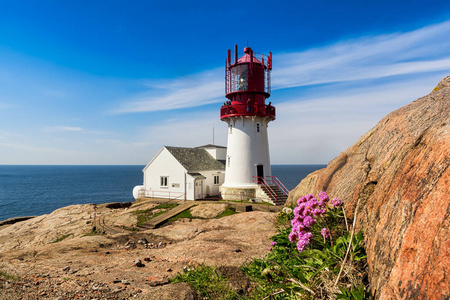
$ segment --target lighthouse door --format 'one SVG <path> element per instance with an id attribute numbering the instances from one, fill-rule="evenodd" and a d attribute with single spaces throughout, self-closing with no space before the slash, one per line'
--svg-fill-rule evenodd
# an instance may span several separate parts
<path id="1" fill-rule="evenodd" d="M 264 173 L 263 165 L 257 165 L 257 170 L 258 184 L 262 184 L 263 183 Z"/>

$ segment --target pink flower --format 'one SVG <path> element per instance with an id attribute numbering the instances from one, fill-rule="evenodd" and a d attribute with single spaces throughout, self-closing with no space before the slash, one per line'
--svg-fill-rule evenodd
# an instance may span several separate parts
<path id="1" fill-rule="evenodd" d="M 306 197 L 304 196 L 300 198 L 297 200 L 297 205 L 301 205 L 300 204 L 307 201 Z"/>
<path id="2" fill-rule="evenodd" d="M 292 231 L 289 235 L 289 238 L 290 242 L 294 242 L 298 240 L 298 233 L 296 231 Z"/>
<path id="3" fill-rule="evenodd" d="M 321 235 L 325 238 L 329 238 L 330 236 L 330 232 L 328 228 L 323 228 L 321 231 Z"/>
<path id="4" fill-rule="evenodd" d="M 268 247 L 268 250 L 271 251 L 273 249 L 270 247 Z"/>
<path id="5" fill-rule="evenodd" d="M 310 228 L 316 221 L 315 219 L 310 216 L 306 216 L 303 221 L 303 223 L 306 227 Z"/>
<path id="6" fill-rule="evenodd" d="M 318 196 L 319 200 L 320 200 L 326 203 L 329 201 L 329 198 L 326 192 L 324 191 L 320 191 L 322 192 L 319 192 Z"/>
<path id="7" fill-rule="evenodd" d="M 336 197 L 337 198 L 333 198 L 331 201 L 331 202 L 334 207 L 338 207 L 342 205 L 343 204 L 341 200 Z"/>
<path id="8" fill-rule="evenodd" d="M 272 247 L 273 246 L 277 244 L 277 242 L 273 241 L 271 243 Z"/>
<path id="9" fill-rule="evenodd" d="M 308 194 L 306 197 L 307 201 L 308 201 L 315 198 L 313 194 Z"/>
<path id="10" fill-rule="evenodd" d="M 306 232 L 301 236 L 300 236 L 298 241 L 297 244 L 297 248 L 299 252 L 301 252 L 310 244 L 313 237 L 312 233 L 308 232 Z"/>
<path id="11" fill-rule="evenodd" d="M 316 216 L 324 214 L 326 211 L 326 209 L 314 209 L 313 214 L 313 216 L 317 217 Z"/>

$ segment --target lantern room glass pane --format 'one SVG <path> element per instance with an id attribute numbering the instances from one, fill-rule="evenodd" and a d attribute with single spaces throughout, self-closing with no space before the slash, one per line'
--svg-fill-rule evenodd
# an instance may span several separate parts
<path id="1" fill-rule="evenodd" d="M 247 63 L 242 65 L 238 65 L 231 68 L 231 91 L 240 91 L 247 90 L 248 88 L 248 67 Z"/>

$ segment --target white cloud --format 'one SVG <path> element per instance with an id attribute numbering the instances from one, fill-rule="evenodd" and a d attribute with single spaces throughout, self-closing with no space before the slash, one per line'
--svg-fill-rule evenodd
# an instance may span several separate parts
<path id="1" fill-rule="evenodd" d="M 349 41 L 344 41 L 331 45 L 301 52 L 291 53 L 275 56 L 274 60 L 273 89 L 280 89 L 294 87 L 337 82 L 352 81 L 381 78 L 391 76 L 412 74 L 435 71 L 446 71 L 450 69 L 450 39 L 450 20 L 436 25 L 431 25 L 411 32 L 360 38 Z"/>
<path id="2" fill-rule="evenodd" d="M 128 100 L 119 108 L 113 110 L 113 113 L 124 113 L 143 112 L 171 110 L 189 107 L 195 107 L 222 101 L 224 90 L 223 76 L 218 69 L 215 69 L 172 80 L 144 81 L 141 83 L 150 90 L 137 95 Z"/>
<path id="3" fill-rule="evenodd" d="M 438 71 L 446 71 L 450 69 L 450 38 L 450 21 L 432 25 L 409 32 L 363 37 L 326 46 L 293 53 L 274 54 L 274 69 L 272 77 L 272 89 L 276 90 L 296 87 L 339 82 L 353 82 L 357 81 Z M 126 100 L 122 107 L 114 110 L 115 113 L 125 113 L 159 111 L 194 107 L 224 101 L 224 90 L 223 67 L 196 74 L 189 75 L 171 80 L 143 81 L 143 85 L 147 87 L 148 91 Z"/>
<path id="4" fill-rule="evenodd" d="M 385 82 L 372 87 L 341 89 L 335 87 L 325 90 L 321 96 L 317 97 L 313 95 L 303 98 L 296 98 L 277 105 L 277 118 L 269 127 L 270 150 L 272 163 L 279 164 L 295 163 L 300 164 L 326 163 L 357 141 L 362 135 L 373 127 L 387 114 L 429 93 L 442 77 L 434 75 L 401 82 Z"/>
<path id="5" fill-rule="evenodd" d="M 43 131 L 50 132 L 76 132 L 84 130 L 80 127 L 64 126 L 51 126 L 53 127 L 48 126 L 44 128 Z"/>

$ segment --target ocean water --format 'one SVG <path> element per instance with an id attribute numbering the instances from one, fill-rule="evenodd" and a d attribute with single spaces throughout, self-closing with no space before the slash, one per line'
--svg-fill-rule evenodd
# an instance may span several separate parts
<path id="1" fill-rule="evenodd" d="M 13 217 L 39 215 L 49 213 L 56 209 L 66 206 L 76 204 L 119 202 L 126 202 L 133 201 L 132 190 L 134 186 L 142 184 L 143 180 L 142 170 L 144 166 L 138 165 L 124 166 L 39 166 L 0 165 L 0 221 Z M 325 167 L 325 165 L 272 165 L 272 175 L 278 177 L 289 190 L 293 189 L 306 175 L 318 169 Z"/>

